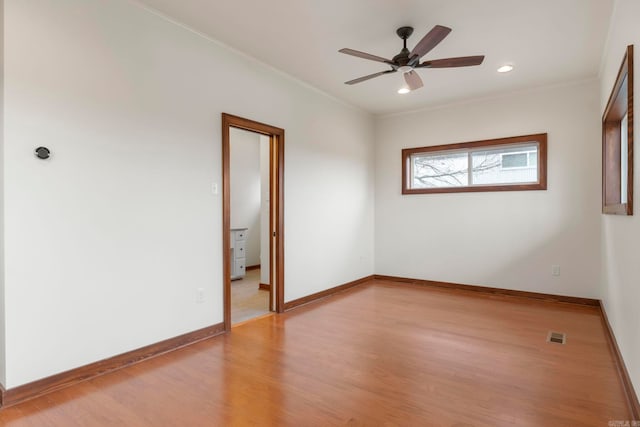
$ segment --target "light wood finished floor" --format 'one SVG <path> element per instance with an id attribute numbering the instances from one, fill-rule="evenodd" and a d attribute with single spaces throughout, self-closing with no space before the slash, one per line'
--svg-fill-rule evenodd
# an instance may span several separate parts
<path id="1" fill-rule="evenodd" d="M 629 420 L 629 414 L 596 308 L 539 302 L 513 297 L 481 296 L 473 292 L 430 289 L 377 281 L 280 315 L 266 317 L 235 327 L 232 332 L 13 407 L 0 410 L 0 426 L 85 426 L 334 426 L 537 426 L 607 426 L 609 420 Z M 545 343 L 549 329 L 567 333 L 567 345 Z"/>
<path id="2" fill-rule="evenodd" d="M 260 269 L 254 269 L 246 272 L 245 277 L 239 280 L 235 280 L 231 282 L 231 308 L 232 324 L 248 320 L 269 313 L 269 291 L 259 289 L 260 277 Z"/>

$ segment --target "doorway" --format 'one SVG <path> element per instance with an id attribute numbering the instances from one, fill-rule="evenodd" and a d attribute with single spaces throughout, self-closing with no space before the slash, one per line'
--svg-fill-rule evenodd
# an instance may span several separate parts
<path id="1" fill-rule="evenodd" d="M 222 113 L 223 213 L 223 292 L 225 329 L 229 331 L 233 323 L 259 312 L 249 305 L 266 303 L 265 312 L 274 311 L 280 313 L 284 311 L 284 245 L 283 237 L 284 225 L 284 130 L 279 128 L 228 114 Z M 242 152 L 241 145 L 250 146 L 245 143 L 232 146 L 234 135 L 251 139 L 252 134 L 257 145 L 262 151 L 262 162 L 263 175 L 261 180 L 265 186 L 260 192 L 261 206 L 260 212 L 261 221 L 249 229 L 249 225 L 241 221 L 252 222 L 251 216 L 233 216 L 232 205 L 241 206 L 242 200 L 232 199 L 232 163 L 232 153 L 242 161 Z M 256 257 L 256 244 L 246 241 L 253 233 L 254 240 L 260 234 L 260 257 Z M 233 300 L 234 296 L 242 303 L 236 309 L 244 311 L 235 315 Z M 235 184 L 242 182 L 242 175 L 236 175 Z M 265 292 L 270 293 L 266 302 Z M 247 297 L 245 303 L 239 300 Z M 259 259 L 257 266 L 255 259 Z"/>

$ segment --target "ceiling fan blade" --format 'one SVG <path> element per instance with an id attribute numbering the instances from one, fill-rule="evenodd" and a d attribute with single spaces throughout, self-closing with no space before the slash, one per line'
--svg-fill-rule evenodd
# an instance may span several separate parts
<path id="1" fill-rule="evenodd" d="M 379 62 L 388 63 L 390 64 L 393 61 L 378 56 L 359 51 L 347 48 L 344 48 L 339 50 L 340 53 L 342 53 L 362 58 L 370 60 Z"/>
<path id="2" fill-rule="evenodd" d="M 470 56 L 466 57 L 461 57 L 441 59 L 426 61 L 416 67 L 423 68 L 448 68 L 457 67 L 476 66 L 481 64 L 484 60 L 484 56 Z"/>
<path id="3" fill-rule="evenodd" d="M 414 48 L 410 54 L 410 58 L 416 57 L 420 58 L 430 51 L 436 46 L 451 32 L 451 28 L 446 27 L 438 25 L 436 25 L 430 32 L 425 35 L 422 39 Z"/>
<path id="4" fill-rule="evenodd" d="M 407 84 L 412 91 L 420 88 L 423 87 L 423 82 L 419 75 L 416 72 L 412 70 L 404 74 L 404 78 Z"/>
<path id="5" fill-rule="evenodd" d="M 382 75 L 396 72 L 396 70 L 388 70 L 384 71 L 372 74 L 358 78 L 345 82 L 345 84 L 351 85 L 355 84 L 374 78 Z"/>

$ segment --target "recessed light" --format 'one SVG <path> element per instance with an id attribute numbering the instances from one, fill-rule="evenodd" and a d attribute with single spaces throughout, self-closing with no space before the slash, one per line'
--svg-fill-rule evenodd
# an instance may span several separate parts
<path id="1" fill-rule="evenodd" d="M 398 89 L 397 93 L 400 94 L 406 94 L 410 92 L 410 89 L 408 87 L 404 86 L 399 89 Z"/>
<path id="2" fill-rule="evenodd" d="M 497 69 L 498 72 L 501 73 L 506 73 L 512 71 L 514 67 L 512 66 L 514 65 L 505 64 Z"/>

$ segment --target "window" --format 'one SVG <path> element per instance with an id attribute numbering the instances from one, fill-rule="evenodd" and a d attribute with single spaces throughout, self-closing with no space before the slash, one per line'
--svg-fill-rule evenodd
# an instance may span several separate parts
<path id="1" fill-rule="evenodd" d="M 603 189 L 602 212 L 606 214 L 633 215 L 633 209 L 632 203 L 633 197 L 633 46 L 629 45 L 627 49 L 602 119 L 603 149 Z"/>
<path id="2" fill-rule="evenodd" d="M 524 151 L 512 153 L 505 153 L 501 154 L 501 169 L 503 170 L 507 169 L 526 168 L 537 168 L 537 149 L 530 151 Z"/>
<path id="3" fill-rule="evenodd" d="M 532 190 L 546 190 L 546 168 L 547 134 L 531 135 L 473 142 L 407 149 L 402 149 L 402 194 L 415 194 L 457 192 Z"/>

